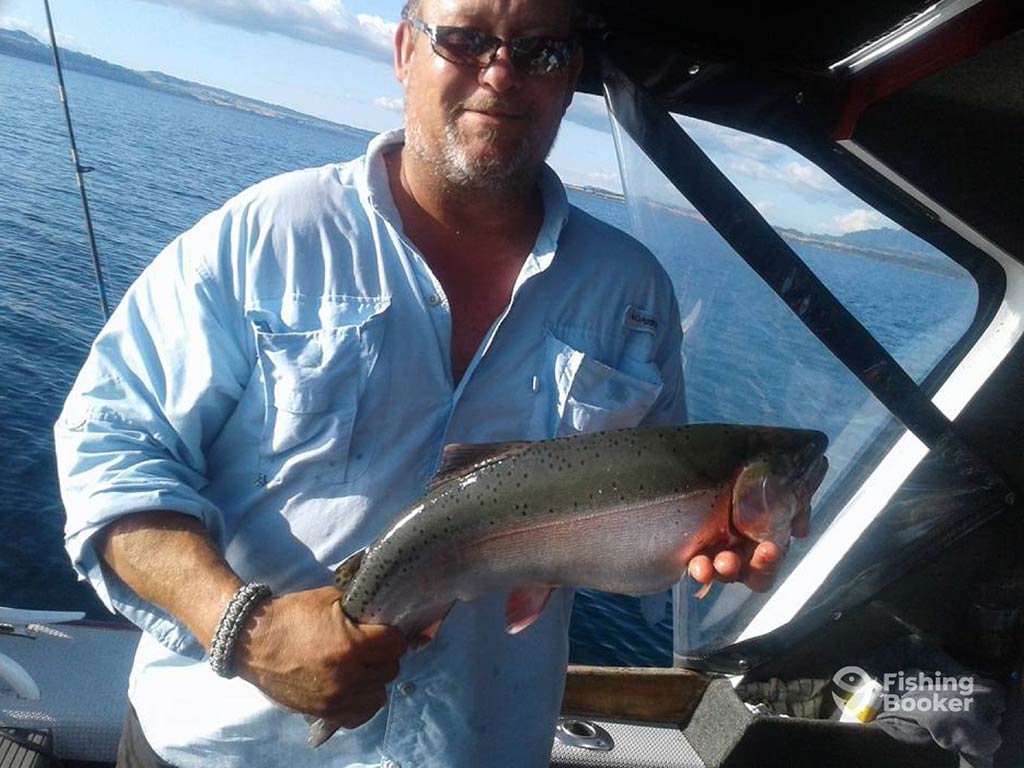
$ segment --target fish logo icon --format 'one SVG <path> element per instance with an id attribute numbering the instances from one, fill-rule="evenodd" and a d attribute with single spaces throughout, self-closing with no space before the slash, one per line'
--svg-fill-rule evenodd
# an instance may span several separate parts
<path id="1" fill-rule="evenodd" d="M 843 710 L 847 703 L 860 688 L 871 679 L 869 673 L 861 667 L 854 665 L 850 665 L 840 668 L 832 677 L 833 687 L 832 695 L 838 709 Z"/>

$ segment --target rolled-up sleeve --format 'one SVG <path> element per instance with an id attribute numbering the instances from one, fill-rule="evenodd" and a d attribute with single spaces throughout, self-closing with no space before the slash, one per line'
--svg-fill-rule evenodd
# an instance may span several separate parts
<path id="1" fill-rule="evenodd" d="M 201 658 L 203 649 L 185 627 L 157 607 L 144 601 L 101 564 L 92 541 L 95 533 L 118 518 L 135 512 L 161 510 L 187 514 L 202 520 L 216 542 L 223 532 L 222 513 L 201 494 L 207 482 L 205 452 L 237 405 L 251 374 L 254 355 L 243 307 L 245 225 L 223 209 L 208 216 L 162 251 L 133 285 L 95 341 L 54 428 L 58 471 L 66 515 L 66 547 L 77 573 L 91 582 L 102 601 L 179 653 Z"/>

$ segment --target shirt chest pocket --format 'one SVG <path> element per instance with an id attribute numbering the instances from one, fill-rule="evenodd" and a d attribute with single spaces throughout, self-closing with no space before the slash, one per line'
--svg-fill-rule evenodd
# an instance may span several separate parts
<path id="1" fill-rule="evenodd" d="M 362 474 L 370 461 L 370 445 L 354 450 L 352 439 L 360 401 L 375 372 L 386 327 L 388 301 L 381 300 L 362 300 L 330 326 L 310 331 L 274 333 L 257 330 L 256 343 L 266 396 L 265 418 L 259 453 L 261 482 L 268 486 L 278 485 L 301 470 L 312 481 L 325 484 L 348 482 Z"/>
<path id="2" fill-rule="evenodd" d="M 549 435 L 558 437 L 611 429 L 630 428 L 639 425 L 662 391 L 663 384 L 652 365 L 643 379 L 604 364 L 595 357 L 562 341 L 549 332 L 545 341 L 544 375 L 552 377 L 552 397 L 547 399 L 544 417 Z"/>

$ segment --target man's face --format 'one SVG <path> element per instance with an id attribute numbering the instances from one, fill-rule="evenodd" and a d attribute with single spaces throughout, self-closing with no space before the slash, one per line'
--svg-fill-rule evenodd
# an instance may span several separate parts
<path id="1" fill-rule="evenodd" d="M 448 61 L 433 52 L 428 36 L 404 24 L 396 39 L 396 72 L 406 89 L 406 148 L 438 172 L 449 184 L 464 188 L 517 189 L 533 182 L 555 139 L 561 118 L 571 99 L 581 61 L 578 53 L 569 66 L 546 74 L 530 74 L 517 70 L 509 59 L 507 47 L 500 49 L 494 62 L 484 69 Z M 427 24 L 468 27 L 505 39 L 532 36 L 568 37 L 571 31 L 569 0 L 423 0 L 417 15 Z"/>

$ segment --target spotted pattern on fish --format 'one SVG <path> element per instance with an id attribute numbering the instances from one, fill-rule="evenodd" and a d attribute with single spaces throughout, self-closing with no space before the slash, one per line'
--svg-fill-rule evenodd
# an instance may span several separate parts
<path id="1" fill-rule="evenodd" d="M 706 521 L 741 466 L 755 461 L 776 462 L 798 455 L 819 456 L 828 442 L 821 433 L 802 430 L 721 425 L 691 425 L 683 427 L 615 431 L 535 442 L 510 458 L 472 467 L 428 492 L 367 549 L 360 563 L 339 574 L 339 584 L 346 593 L 343 608 L 355 620 L 417 626 L 444 613 L 453 599 L 469 599 L 491 588 L 508 588 L 514 567 L 520 577 L 555 584 L 567 584 L 566 568 L 597 582 L 585 586 L 628 592 L 651 587 L 655 579 L 637 576 L 628 550 L 612 541 L 600 555 L 604 562 L 580 564 L 593 550 L 562 534 L 567 528 L 591 540 L 612 529 L 626 515 L 633 529 L 655 560 L 670 556 L 658 540 L 674 529 L 678 536 L 708 535 Z M 487 554 L 488 562 L 473 561 L 471 577 L 458 581 L 469 559 Z M 519 560 L 510 566 L 493 557 L 502 547 Z M 537 552 L 555 563 L 526 563 Z M 532 535 L 537 539 L 531 549 L 520 543 Z M 646 531 L 647 520 L 661 527 Z"/>

